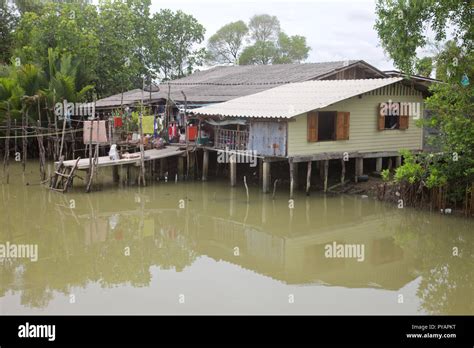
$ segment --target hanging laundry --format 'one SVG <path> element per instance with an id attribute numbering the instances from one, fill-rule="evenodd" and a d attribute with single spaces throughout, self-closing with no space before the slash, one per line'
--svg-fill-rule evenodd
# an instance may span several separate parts
<path id="1" fill-rule="evenodd" d="M 143 116 L 142 122 L 143 128 L 143 133 L 146 134 L 154 134 L 154 116 Z"/>
<path id="2" fill-rule="evenodd" d="M 122 117 L 114 117 L 114 126 L 115 128 L 122 127 L 123 125 Z"/>
<path id="3" fill-rule="evenodd" d="M 178 129 L 176 123 L 172 123 L 169 127 L 168 131 L 169 137 L 169 139 L 171 139 L 177 136 L 178 132 Z"/>
<path id="4" fill-rule="evenodd" d="M 90 130 L 92 125 L 92 144 L 103 143 L 107 143 L 107 135 L 105 119 L 101 121 L 84 121 L 83 138 L 84 144 L 89 144 L 91 140 L 91 134 Z"/>

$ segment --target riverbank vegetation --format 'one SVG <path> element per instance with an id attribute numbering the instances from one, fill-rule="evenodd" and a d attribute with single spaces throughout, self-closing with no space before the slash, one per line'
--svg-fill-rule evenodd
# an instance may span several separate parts
<path id="1" fill-rule="evenodd" d="M 436 130 L 436 135 L 429 140 L 435 149 L 435 153 L 424 153 L 413 155 L 403 151 L 404 164 L 395 171 L 393 178 L 385 172 L 385 179 L 400 185 L 403 189 L 407 203 L 415 205 L 426 202 L 426 192 L 437 192 L 428 202 L 438 201 L 437 206 L 445 207 L 459 207 L 473 212 L 474 180 L 474 90 L 472 82 L 474 70 L 474 56 L 472 50 L 473 36 L 472 11 L 470 3 L 461 0 L 440 3 L 433 1 L 398 1 L 394 2 L 378 1 L 376 10 L 378 18 L 375 26 L 385 51 L 394 61 L 397 67 L 408 73 L 416 73 L 422 59 L 416 57 L 420 49 L 432 47 L 441 48 L 435 55 L 423 60 L 424 72 L 436 70 L 436 77 L 443 82 L 430 86 L 431 96 L 426 100 L 425 107 L 429 112 L 429 116 L 419 121 L 425 126 Z M 436 42 L 429 42 L 426 33 L 429 29 L 434 32 Z M 433 69 L 426 69 L 426 61 L 434 62 Z M 452 32 L 450 40 L 446 42 L 447 34 Z"/>

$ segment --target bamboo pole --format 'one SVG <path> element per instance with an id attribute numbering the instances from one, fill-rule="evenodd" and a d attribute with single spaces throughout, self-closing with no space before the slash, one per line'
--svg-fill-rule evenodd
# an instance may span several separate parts
<path id="1" fill-rule="evenodd" d="M 294 189 L 294 168 L 295 164 L 292 162 L 289 163 L 290 171 L 290 199 L 293 199 Z"/>
<path id="2" fill-rule="evenodd" d="M 276 179 L 274 182 L 274 183 L 273 187 L 274 185 L 272 198 L 274 201 L 275 197 L 277 184 L 279 181 L 279 179 Z"/>
<path id="3" fill-rule="evenodd" d="M 310 191 L 311 181 L 312 163 L 311 161 L 308 161 L 307 166 L 307 176 L 306 189 L 306 193 L 309 197 Z"/>
<path id="4" fill-rule="evenodd" d="M 9 159 L 10 155 L 9 153 L 10 151 L 9 146 L 10 140 L 9 142 L 11 123 L 10 104 L 8 100 L 7 103 L 7 127 L 5 141 L 5 147 L 4 162 L 3 169 L 4 173 L 4 177 L 6 177 L 6 183 L 9 184 Z"/>
<path id="5" fill-rule="evenodd" d="M 23 113 L 22 122 L 22 132 L 23 136 L 22 143 L 22 166 L 23 176 L 25 173 L 26 166 L 27 152 L 27 139 L 26 135 L 27 121 L 27 111 L 26 109 Z"/>
<path id="6" fill-rule="evenodd" d="M 140 158 L 141 168 L 140 173 L 138 181 L 139 185 L 143 184 L 143 186 L 146 186 L 145 175 L 144 154 L 143 133 L 143 125 L 144 95 L 144 91 L 145 83 L 143 78 L 143 82 L 141 96 L 141 110 L 139 116 L 139 121 L 140 143 L 140 148 L 141 160 Z"/>
<path id="7" fill-rule="evenodd" d="M 93 174 L 92 169 L 92 132 L 94 119 L 92 119 L 90 125 L 89 136 L 90 134 L 89 143 L 89 165 L 88 178 L 88 182 L 86 188 L 86 192 L 90 192 L 91 185 L 92 181 Z"/>
<path id="8" fill-rule="evenodd" d="M 244 176 L 244 184 L 246 189 L 247 203 L 249 202 L 249 191 L 246 179 L 246 176 Z"/>
<path id="9" fill-rule="evenodd" d="M 328 178 L 328 172 L 329 164 L 329 160 L 324 160 L 324 192 L 327 192 Z"/>

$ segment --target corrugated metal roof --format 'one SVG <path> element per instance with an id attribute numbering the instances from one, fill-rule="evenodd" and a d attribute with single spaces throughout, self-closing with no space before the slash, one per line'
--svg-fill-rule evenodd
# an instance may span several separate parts
<path id="1" fill-rule="evenodd" d="M 205 115 L 218 115 L 232 117 L 277 118 L 290 118 L 309 111 L 322 108 L 343 100 L 401 81 L 403 78 L 395 78 L 370 79 L 358 80 L 323 80 L 292 83 L 281 86 L 255 94 L 231 100 L 226 102 L 195 109 L 191 110 L 194 114 Z"/>
<path id="2" fill-rule="evenodd" d="M 160 84 L 160 91 L 151 93 L 152 101 L 168 98 L 168 84 L 170 88 L 170 97 L 172 101 L 183 102 L 181 91 L 185 93 L 189 102 L 207 103 L 224 102 L 236 98 L 257 93 L 278 86 L 294 82 L 299 82 L 317 79 L 359 63 L 372 67 L 361 60 L 351 60 L 347 61 L 341 61 L 297 64 L 256 65 L 236 66 L 220 66 L 197 72 L 185 77 Z M 96 101 L 96 108 L 103 108 L 121 105 L 121 94 L 118 94 Z M 141 101 L 141 90 L 138 89 L 124 93 L 124 104 L 130 104 Z M 144 92 L 144 99 L 146 103 L 150 98 L 149 92 Z M 381 71 L 381 76 L 385 76 Z"/>

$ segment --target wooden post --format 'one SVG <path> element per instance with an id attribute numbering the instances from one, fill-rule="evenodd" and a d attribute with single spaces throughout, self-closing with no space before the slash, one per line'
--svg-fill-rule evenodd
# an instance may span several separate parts
<path id="1" fill-rule="evenodd" d="M 259 180 L 259 184 L 261 184 L 263 179 L 263 159 L 259 158 L 257 159 L 258 163 L 258 173 L 259 177 L 258 178 Z"/>
<path id="2" fill-rule="evenodd" d="M 119 167 L 117 166 L 113 166 L 113 182 L 118 183 L 119 183 L 120 179 L 119 171 Z"/>
<path id="3" fill-rule="evenodd" d="M 194 181 L 196 173 L 195 169 L 196 165 L 195 156 L 195 152 L 188 152 L 189 166 L 188 170 L 190 178 Z"/>
<path id="4" fill-rule="evenodd" d="M 377 173 L 381 173 L 381 172 L 383 168 L 383 157 L 380 157 L 376 158 L 376 171 Z"/>
<path id="5" fill-rule="evenodd" d="M 324 192 L 327 192 L 328 178 L 328 172 L 329 164 L 329 160 L 324 160 Z"/>
<path id="6" fill-rule="evenodd" d="M 345 168 L 345 161 L 342 157 L 341 162 L 341 184 L 344 185 L 345 177 L 345 173 L 346 169 Z"/>
<path id="7" fill-rule="evenodd" d="M 230 159 L 230 164 L 229 162 L 230 168 L 230 184 L 232 187 L 236 185 L 236 181 L 237 175 L 236 173 L 237 169 L 237 164 L 235 154 L 231 154 Z"/>
<path id="8" fill-rule="evenodd" d="M 163 158 L 161 158 L 160 161 L 159 174 L 159 176 L 161 179 L 164 175 L 165 159 Z"/>
<path id="9" fill-rule="evenodd" d="M 144 185 L 142 186 L 146 186 L 145 175 L 144 154 L 143 133 L 143 121 L 142 123 L 143 117 L 143 110 L 140 113 L 139 117 L 140 137 L 140 146 L 141 162 L 140 160 L 141 165 L 141 169 L 139 179 L 139 185 L 142 184 Z M 142 101 L 143 103 L 143 99 L 142 97 Z M 143 95 L 143 90 L 142 93 Z M 143 108 L 143 104 L 142 107 Z"/>
<path id="10" fill-rule="evenodd" d="M 249 192 L 247 183 L 246 178 L 246 176 L 244 176 L 244 185 L 246 189 L 247 203 L 249 202 Z"/>
<path id="11" fill-rule="evenodd" d="M 90 183 L 92 179 L 92 140 L 93 126 L 94 120 L 91 120 L 90 126 L 89 137 L 90 135 L 89 144 L 89 158 L 88 183 L 88 187 L 90 187 Z M 89 192 L 87 188 L 85 192 Z M 56 170 L 58 169 L 57 167 Z"/>
<path id="12" fill-rule="evenodd" d="M 306 189 L 306 193 L 309 197 L 311 182 L 312 161 L 308 161 L 307 166 L 307 174 Z"/>
<path id="13" fill-rule="evenodd" d="M 179 180 L 183 180 L 184 176 L 184 157 L 180 156 L 178 158 L 178 176 Z M 161 169 L 161 164 L 160 167 Z"/>
<path id="14" fill-rule="evenodd" d="M 295 164 L 290 160 L 289 164 L 290 172 L 290 199 L 293 199 L 294 187 L 294 181 L 295 181 L 294 177 L 294 173 L 295 169 L 294 170 Z"/>
<path id="15" fill-rule="evenodd" d="M 388 160 L 388 170 L 390 171 L 392 170 L 393 164 L 392 157 L 389 157 Z"/>
<path id="16" fill-rule="evenodd" d="M 262 181 L 263 193 L 267 193 L 270 192 L 271 171 L 271 163 L 269 162 L 263 161 L 263 179 Z"/>
<path id="17" fill-rule="evenodd" d="M 10 150 L 9 146 L 10 140 L 9 142 L 10 134 L 11 123 L 10 104 L 8 100 L 7 102 L 7 111 L 6 118 L 7 116 L 6 124 L 7 130 L 6 128 L 5 145 L 5 152 L 4 161 L 3 165 L 4 177 L 6 177 L 6 183 L 9 184 L 9 162 Z"/>
<path id="18" fill-rule="evenodd" d="M 203 158 L 202 177 L 202 181 L 207 181 L 208 172 L 209 160 L 209 152 L 208 150 L 204 150 L 203 153 Z"/>

